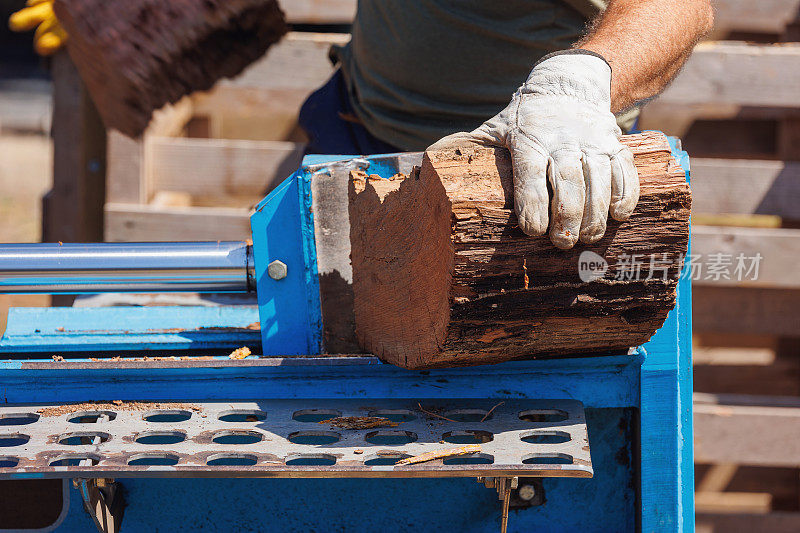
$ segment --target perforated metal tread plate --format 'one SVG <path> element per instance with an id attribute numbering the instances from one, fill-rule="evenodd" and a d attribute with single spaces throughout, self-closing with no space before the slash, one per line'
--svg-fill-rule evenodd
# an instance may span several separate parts
<path id="1" fill-rule="evenodd" d="M 445 477 L 494 476 L 589 477 L 593 475 L 583 404 L 573 400 L 326 400 L 312 399 L 198 402 L 148 404 L 119 402 L 89 405 L 16 405 L 0 407 L 0 479 L 35 477 Z M 339 417 L 383 417 L 397 423 L 395 427 L 344 429 L 319 421 Z M 450 450 L 477 443 L 481 451 L 398 467 L 396 461 L 428 452 Z"/>

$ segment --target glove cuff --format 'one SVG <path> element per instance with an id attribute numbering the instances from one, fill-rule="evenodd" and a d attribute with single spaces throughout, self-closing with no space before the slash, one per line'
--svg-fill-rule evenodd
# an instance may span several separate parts
<path id="1" fill-rule="evenodd" d="M 607 60 L 600 54 L 596 52 L 586 49 L 576 48 L 574 49 L 569 49 L 552 52 L 546 55 L 541 58 L 535 63 L 534 68 L 543 62 L 553 57 L 564 55 L 588 55 L 596 57 L 604 61 L 610 70 L 611 67 Z"/>
<path id="2" fill-rule="evenodd" d="M 553 96 L 565 96 L 578 99 L 610 111 L 611 101 L 611 79 L 612 71 L 608 62 L 599 54 L 588 50 L 572 49 L 552 53 L 545 56 L 536 63 L 526 82 L 520 89 L 520 93 Z"/>

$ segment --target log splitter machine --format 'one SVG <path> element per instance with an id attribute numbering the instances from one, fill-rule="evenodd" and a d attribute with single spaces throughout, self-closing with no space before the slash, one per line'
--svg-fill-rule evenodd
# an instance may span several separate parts
<path id="1" fill-rule="evenodd" d="M 652 340 L 625 353 L 562 357 L 459 368 L 412 371 L 385 364 L 370 355 L 331 355 L 323 346 L 319 279 L 335 269 L 348 278 L 347 218 L 339 208 L 347 194 L 347 175 L 356 168 L 387 178 L 419 164 L 420 153 L 358 158 L 312 156 L 258 205 L 251 219 L 253 242 L 60 244 L 0 245 L 0 293 L 86 294 L 112 292 L 256 293 L 258 305 L 12 308 L 0 347 L 0 480 L 62 478 L 63 511 L 47 530 L 87 531 L 93 522 L 102 531 L 148 531 L 187 528 L 197 531 L 496 531 L 499 524 L 513 531 L 693 531 L 693 498 L 690 280 L 681 276 L 676 305 Z M 230 351 L 247 346 L 254 356 L 231 359 Z M 673 154 L 688 173 L 688 157 L 673 145 Z"/>

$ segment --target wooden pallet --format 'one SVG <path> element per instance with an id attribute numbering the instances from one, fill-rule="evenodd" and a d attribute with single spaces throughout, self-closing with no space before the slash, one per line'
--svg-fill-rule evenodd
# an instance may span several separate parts
<path id="1" fill-rule="evenodd" d="M 304 148 L 303 138 L 297 127 L 297 114 L 306 97 L 328 79 L 334 70 L 327 53 L 332 44 L 345 44 L 350 36 L 346 34 L 291 33 L 261 60 L 250 67 L 237 79 L 221 81 L 212 91 L 193 95 L 157 113 L 142 139 L 134 140 L 113 132 L 109 133 L 107 188 L 105 211 L 105 241 L 176 240 L 236 240 L 249 238 L 249 214 L 251 207 L 299 166 Z"/>
<path id="2" fill-rule="evenodd" d="M 791 28 L 797 24 L 800 0 L 769 0 L 762 2 L 717 0 L 714 39 L 742 37 L 750 42 L 717 41 L 701 43 L 671 87 L 643 109 L 641 128 L 662 130 L 681 137 L 691 157 L 693 201 L 693 253 L 707 259 L 712 253 L 763 255 L 758 280 L 698 279 L 693 282 L 693 328 L 695 335 L 695 437 L 697 532 L 800 531 L 800 369 L 800 280 L 797 276 L 800 253 L 800 132 L 800 44 L 797 38 Z"/>

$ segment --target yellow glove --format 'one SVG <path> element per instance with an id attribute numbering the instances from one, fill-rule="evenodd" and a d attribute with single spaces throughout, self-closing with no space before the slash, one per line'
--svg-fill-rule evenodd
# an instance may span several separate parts
<path id="1" fill-rule="evenodd" d="M 44 56 L 52 54 L 62 47 L 67 39 L 67 34 L 57 19 L 52 6 L 54 0 L 27 0 L 27 6 L 9 17 L 9 28 L 13 31 L 22 32 L 36 28 L 34 36 L 34 47 L 37 53 Z"/>

